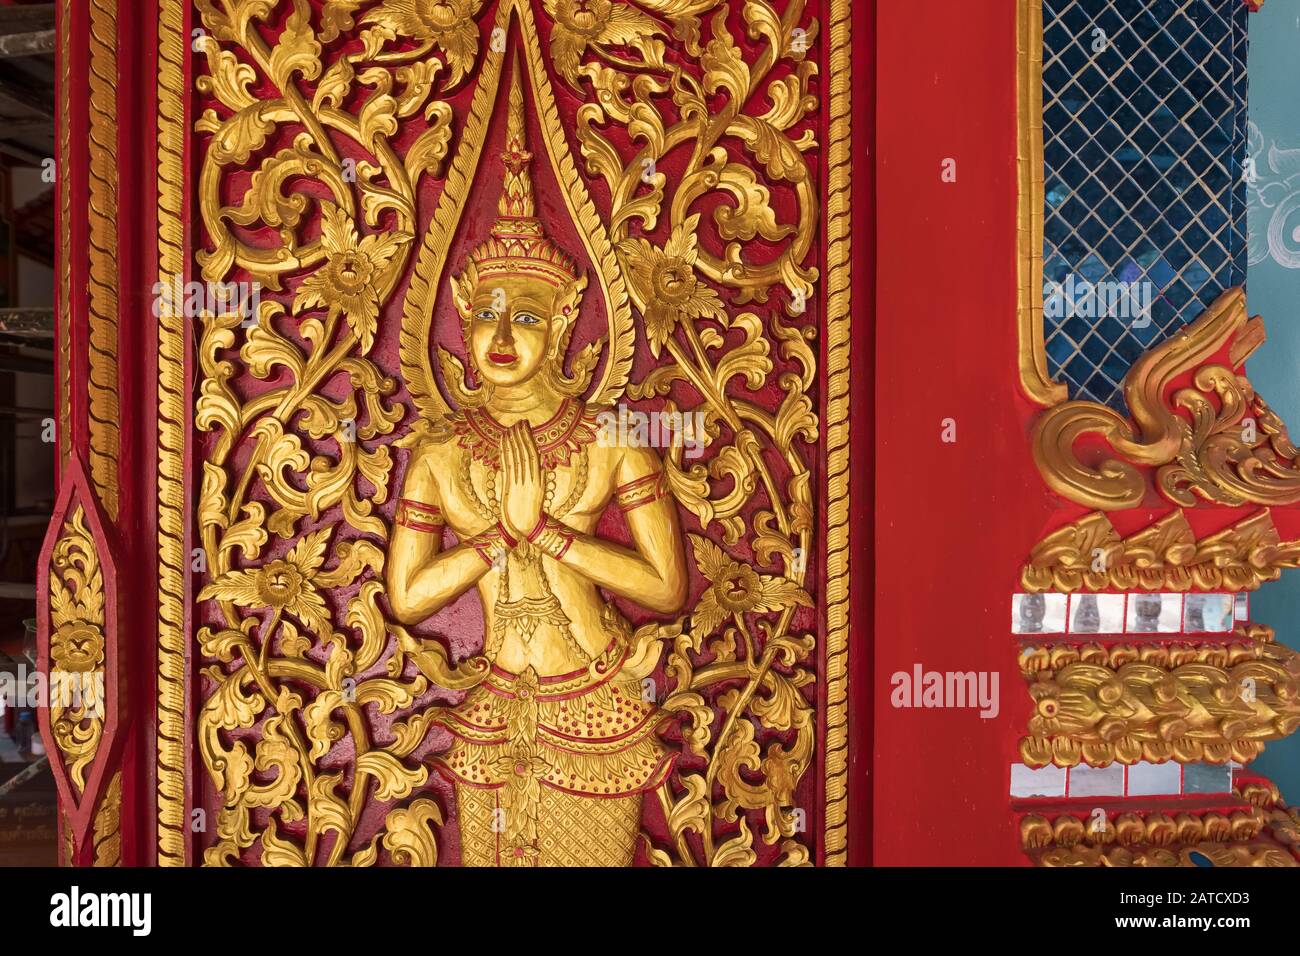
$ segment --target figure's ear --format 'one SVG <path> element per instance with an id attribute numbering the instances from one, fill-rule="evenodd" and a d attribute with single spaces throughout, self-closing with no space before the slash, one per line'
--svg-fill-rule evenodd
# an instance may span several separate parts
<path id="1" fill-rule="evenodd" d="M 451 277 L 451 288 L 454 302 L 462 321 L 468 321 L 471 315 L 471 301 L 474 289 L 477 284 L 477 269 L 471 260 L 466 266 L 463 272 Z"/>
<path id="2" fill-rule="evenodd" d="M 587 284 L 587 279 L 585 275 L 580 275 L 563 288 L 557 291 L 554 308 L 555 318 L 563 322 L 570 328 L 574 324 L 581 305 L 582 296 Z"/>
<path id="3" fill-rule="evenodd" d="M 576 326 L 583 293 L 587 285 L 586 275 L 580 275 L 563 288 L 557 291 L 552 326 L 551 356 L 553 361 L 546 366 L 547 374 L 552 376 L 552 384 L 564 395 L 575 397 L 583 395 L 589 386 L 592 373 L 604 349 L 605 337 L 587 345 L 572 360 L 572 375 L 566 375 L 564 367 L 571 337 Z"/>

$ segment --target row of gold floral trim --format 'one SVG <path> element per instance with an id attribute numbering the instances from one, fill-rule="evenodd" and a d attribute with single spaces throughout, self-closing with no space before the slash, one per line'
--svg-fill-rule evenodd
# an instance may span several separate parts
<path id="1" fill-rule="evenodd" d="M 1043 674 L 1049 675 L 1071 663 L 1082 662 L 1115 669 L 1133 661 L 1171 669 L 1190 663 L 1207 664 L 1220 668 L 1234 667 L 1244 661 L 1261 659 L 1274 650 L 1274 630 L 1266 625 L 1244 623 L 1238 625 L 1231 636 L 1225 635 L 1220 640 L 1200 642 L 1144 643 L 1129 641 L 1105 644 L 1090 640 L 1083 642 L 1053 635 L 1051 642 L 1034 641 L 1032 636 L 1027 636 L 1018 658 L 1022 676 L 1029 682 Z"/>
<path id="2" fill-rule="evenodd" d="M 1031 854 L 1037 867 L 1178 867 L 1187 868 L 1205 865 L 1193 858 L 1193 853 L 1200 855 L 1218 868 L 1255 867 L 1283 868 L 1300 866 L 1295 857 L 1284 848 L 1269 842 L 1262 841 L 1248 844 L 1204 843 L 1176 848 L 1144 847 L 1133 849 L 1122 847 L 1101 848 L 1083 845 L 1071 847 L 1057 847 Z"/>
<path id="3" fill-rule="evenodd" d="M 1234 793 L 1250 805 L 1227 813 L 1216 810 L 1169 812 L 1165 810 L 1123 812 L 1099 827 L 1090 826 L 1091 812 L 1082 818 L 1077 812 L 1048 815 L 1033 813 L 1021 818 L 1019 829 L 1022 849 L 1043 866 L 1080 865 L 1196 865 L 1189 855 L 1194 848 L 1217 865 L 1252 865 L 1295 866 L 1300 839 L 1300 813 L 1284 804 L 1272 781 L 1245 781 Z"/>
<path id="4" fill-rule="evenodd" d="M 1162 810 L 1124 812 L 1104 820 L 1091 816 L 1091 811 L 1082 809 L 1053 816 L 1031 813 L 1022 818 L 1019 825 L 1020 845 L 1026 852 L 1054 846 L 1071 847 L 1078 845 L 1101 846 L 1119 845 L 1123 847 L 1193 845 L 1205 842 L 1217 843 L 1252 841 L 1261 835 L 1267 822 L 1265 811 L 1258 807 L 1251 806 L 1225 813 L 1218 811 L 1170 812 Z"/>
<path id="5" fill-rule="evenodd" d="M 1104 512 L 1093 512 L 1049 534 L 1035 546 L 1021 574 L 1022 585 L 1029 593 L 1115 590 L 1178 591 L 1254 591 L 1262 582 L 1276 580 L 1283 568 L 1300 567 L 1300 541 L 1282 541 L 1267 508 L 1221 531 L 1198 540 L 1181 509 L 1171 512 L 1135 534 L 1121 538 Z"/>

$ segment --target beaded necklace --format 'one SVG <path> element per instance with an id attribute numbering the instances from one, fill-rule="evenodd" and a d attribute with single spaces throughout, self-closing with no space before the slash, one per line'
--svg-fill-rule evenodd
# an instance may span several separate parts
<path id="1" fill-rule="evenodd" d="M 501 563 L 493 629 L 484 653 L 493 660 L 501 648 L 508 627 L 513 627 L 527 646 L 539 624 L 546 623 L 555 627 L 577 658 L 587 665 L 594 659 L 573 636 L 569 619 L 554 596 L 544 563 L 538 562 L 541 555 L 528 541 L 522 541 L 518 550 L 507 555 Z M 567 398 L 552 419 L 540 426 L 531 426 L 539 455 L 544 486 L 543 513 L 560 520 L 574 508 L 585 492 L 589 474 L 588 446 L 595 438 L 594 416 L 581 404 Z M 458 477 L 463 492 L 471 499 L 480 515 L 495 525 L 501 517 L 501 494 L 496 483 L 501 464 L 500 445 L 508 430 L 482 409 L 469 409 L 452 423 L 464 453 Z M 509 595 L 510 562 L 515 561 L 522 570 L 536 565 L 542 594 L 535 598 L 524 597 L 511 602 Z M 556 486 L 556 468 L 572 464 L 574 476 L 573 489 L 558 509 L 552 512 Z M 486 499 L 479 494 L 472 477 L 472 462 L 481 461 L 485 467 L 484 487 Z"/>

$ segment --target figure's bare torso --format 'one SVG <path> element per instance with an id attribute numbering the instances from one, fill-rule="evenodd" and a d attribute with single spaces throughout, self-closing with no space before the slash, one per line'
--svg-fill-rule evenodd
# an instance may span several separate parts
<path id="1" fill-rule="evenodd" d="M 596 586 L 580 572 L 538 552 L 531 568 L 515 554 L 506 558 L 507 600 L 537 596 L 549 590 L 570 622 L 567 630 L 584 654 L 575 649 L 559 627 L 541 620 L 526 639 L 515 628 L 507 628 L 493 663 L 516 674 L 531 665 L 540 676 L 566 674 L 585 667 L 605 650 L 611 639 L 602 622 L 605 601 Z M 477 460 L 453 438 L 440 444 L 424 444 L 419 464 L 430 468 L 448 527 L 461 542 L 495 525 L 492 513 L 499 501 L 504 480 L 499 471 Z M 550 512 L 584 535 L 592 533 L 613 495 L 621 449 L 592 442 L 583 446 L 567 463 L 553 468 L 553 486 L 548 493 Z M 502 598 L 502 572 L 495 567 L 478 580 L 477 587 L 483 612 L 485 638 L 493 632 L 498 599 Z"/>

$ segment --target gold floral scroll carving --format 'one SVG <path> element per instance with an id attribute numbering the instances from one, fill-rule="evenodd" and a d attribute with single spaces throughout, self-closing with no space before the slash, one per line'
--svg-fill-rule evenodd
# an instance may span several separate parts
<path id="1" fill-rule="evenodd" d="M 93 494 L 79 459 L 72 458 L 68 467 L 73 474 L 66 476 L 48 547 L 48 562 L 37 579 L 44 598 L 38 602 L 38 617 L 43 635 L 43 687 L 49 724 L 43 726 L 65 802 L 61 819 L 66 864 L 120 865 L 120 839 L 121 771 L 114 770 L 110 779 L 103 779 L 106 762 L 111 760 L 112 695 L 117 691 L 108 669 L 113 665 L 110 640 L 113 600 L 107 588 L 113 576 L 99 515 L 92 515 L 89 499 L 72 496 Z"/>
<path id="2" fill-rule="evenodd" d="M 626 862 L 638 851 L 653 865 L 807 864 L 812 853 L 797 792 L 816 759 L 814 597 L 808 587 L 814 541 L 814 303 L 821 277 L 813 254 L 819 219 L 816 47 L 820 26 L 801 0 L 745 3 L 736 37 L 721 0 L 478 2 L 196 0 L 205 67 L 197 79 L 198 206 L 205 238 L 196 260 L 205 282 L 256 281 L 263 291 L 255 315 L 213 308 L 198 319 L 199 394 L 193 419 L 202 437 L 196 527 L 205 563 L 196 638 L 202 673 L 196 740 L 219 809 L 207 864 L 434 865 L 446 825 L 457 825 L 462 861 L 507 864 Z M 702 459 L 686 458 L 683 443 L 632 453 L 599 440 L 601 415 L 626 402 L 701 421 Z M 474 597 L 485 622 L 482 640 L 452 640 L 425 625 L 461 593 Z M 175 344 L 163 340 L 161 469 L 174 475 Z M 171 863 L 181 856 L 174 778 L 160 778 L 161 833 Z M 175 174 L 174 73 L 163 69 L 160 156 Z M 608 541 L 595 526 L 608 506 L 622 510 L 631 542 Z M 598 589 L 613 593 L 660 618 L 634 627 Z M 832 3 L 836 56 L 846 58 L 848 4 Z M 159 700 L 171 711 L 178 662 L 163 656 Z M 184 271 L 163 222 L 164 285 Z M 159 746 L 174 754 L 184 732 L 164 713 Z M 177 62 L 176 23 L 164 3 L 165 61 Z M 842 852 L 842 783 L 835 777 L 834 844 Z M 704 579 L 697 601 L 682 608 L 690 566 Z M 836 207 L 837 255 L 846 267 L 845 208 Z M 171 530 L 159 534 L 169 573 L 177 564 Z M 840 675 L 847 624 L 830 629 Z M 828 145 L 843 158 L 848 127 L 838 124 Z M 435 776 L 452 780 L 455 800 L 436 799 Z M 661 816 L 664 830 L 643 830 L 643 805 Z M 578 99 L 575 124 L 563 121 L 559 98 Z M 827 719 L 842 728 L 842 682 Z M 595 333 L 576 333 L 586 315 L 600 316 Z M 829 346 L 842 349 L 848 328 L 836 324 Z M 430 749 L 431 732 L 455 741 Z"/>

